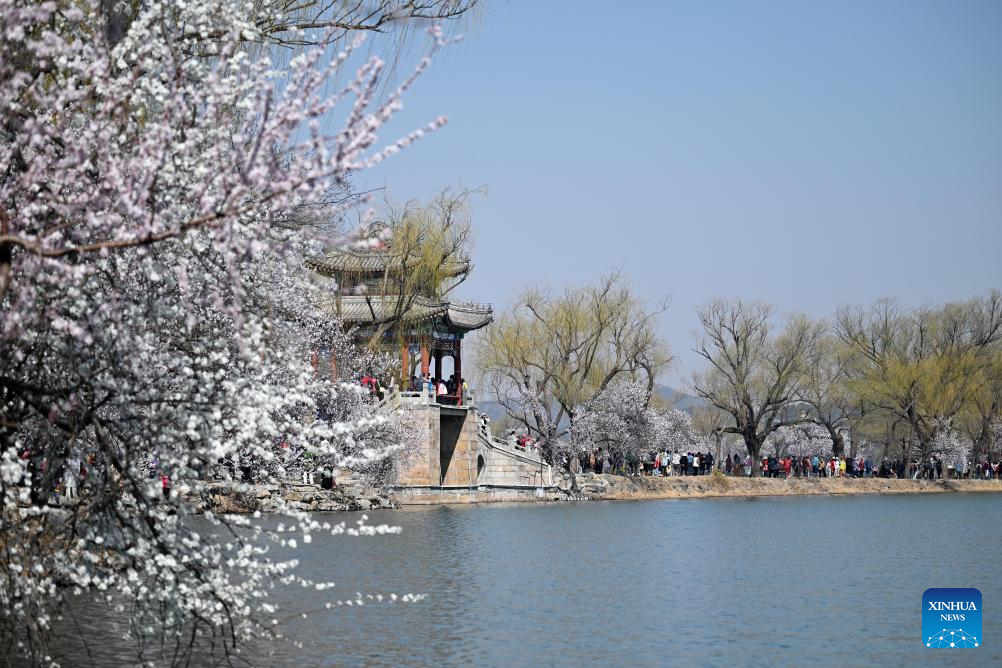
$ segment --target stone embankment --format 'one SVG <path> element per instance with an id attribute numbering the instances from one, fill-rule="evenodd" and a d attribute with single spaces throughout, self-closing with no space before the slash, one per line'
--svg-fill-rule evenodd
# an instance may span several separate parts
<path id="1" fill-rule="evenodd" d="M 864 479 L 842 478 L 781 478 L 775 479 L 735 477 L 721 475 L 662 477 L 579 474 L 575 476 L 565 475 L 560 486 L 570 498 L 598 500 L 687 499 L 695 498 L 722 497 L 876 494 L 944 493 L 955 492 L 1002 492 L 1002 482 L 995 480 L 906 480 L 875 478 Z"/>
<path id="2" fill-rule="evenodd" d="M 981 493 L 1002 492 L 1002 482 L 995 480 L 926 480 L 810 478 L 775 479 L 734 477 L 720 475 L 663 477 L 592 474 L 564 474 L 555 476 L 557 487 L 521 495 L 479 494 L 476 498 L 436 499 L 437 503 L 480 503 L 526 501 L 532 502 L 590 500 L 638 500 L 731 497 L 936 493 Z M 305 511 L 353 511 L 397 507 L 398 502 L 385 493 L 344 484 L 333 490 L 326 490 L 314 485 L 265 485 L 209 483 L 199 498 L 192 500 L 200 511 L 210 510 L 216 513 L 276 512 L 283 507 Z"/>
<path id="3" fill-rule="evenodd" d="M 383 493 L 343 485 L 331 490 L 326 490 L 314 485 L 289 484 L 273 485 L 210 483 L 202 491 L 200 497 L 192 500 L 199 511 L 210 510 L 215 513 L 232 513 L 275 512 L 283 507 L 294 510 L 305 511 L 353 511 L 380 508 L 394 508 L 395 504 Z"/>

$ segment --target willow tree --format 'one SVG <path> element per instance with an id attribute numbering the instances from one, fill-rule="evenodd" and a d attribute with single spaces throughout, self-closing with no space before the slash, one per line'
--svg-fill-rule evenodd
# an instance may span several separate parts
<path id="1" fill-rule="evenodd" d="M 699 310 L 698 315 L 703 328 L 703 334 L 695 351 L 709 363 L 709 369 L 695 376 L 694 386 L 696 394 L 730 417 L 729 424 L 723 427 L 723 432 L 737 434 L 743 439 L 748 453 L 754 458 L 758 457 L 766 438 L 779 428 L 808 421 L 807 415 L 799 415 L 807 361 L 823 332 L 823 326 L 802 316 L 791 316 L 783 328 L 775 329 L 773 307 L 760 303 L 749 303 L 737 299 L 730 301 L 717 300 Z"/>
<path id="2" fill-rule="evenodd" d="M 905 421 L 911 429 L 921 457 L 930 456 L 935 450 L 937 431 L 944 425 L 950 424 L 978 395 L 985 385 L 992 361 L 990 353 L 1002 338 L 1002 293 L 994 291 L 985 297 L 928 308 L 906 310 L 893 300 L 883 300 L 870 307 L 842 307 L 837 312 L 835 330 L 842 341 L 857 353 L 851 386 L 864 401 Z M 912 452 L 908 447 L 904 457 L 910 461 Z"/>
<path id="3" fill-rule="evenodd" d="M 960 415 L 960 424 L 973 444 L 972 455 L 975 460 L 993 454 L 1002 438 L 1002 347 L 997 343 L 983 350 L 983 362 L 978 384 Z"/>
<path id="4" fill-rule="evenodd" d="M 369 348 L 380 349 L 388 332 L 395 331 L 402 336 L 405 328 L 399 326 L 418 308 L 447 299 L 449 294 L 467 279 L 472 268 L 470 253 L 472 242 L 470 210 L 468 204 L 471 192 L 445 189 L 427 204 L 410 202 L 402 206 L 387 205 L 385 221 L 370 225 L 360 248 L 339 249 L 314 261 L 313 266 L 323 275 L 336 275 L 338 283 L 332 306 L 335 313 L 341 313 L 343 298 L 350 295 L 353 301 L 363 299 L 369 311 L 371 328 L 367 333 Z M 331 266 L 336 264 L 339 270 L 332 274 Z M 319 300 L 328 300 L 325 294 L 319 294 Z"/>
<path id="5" fill-rule="evenodd" d="M 579 409 L 617 380 L 641 381 L 645 385 L 644 402 L 650 402 L 658 375 L 668 367 L 672 359 L 668 346 L 657 334 L 657 319 L 667 310 L 667 301 L 649 308 L 635 295 L 631 286 L 619 272 L 604 276 L 596 285 L 566 289 L 561 294 L 538 288 L 528 288 L 486 333 L 480 347 L 479 362 L 488 384 L 512 421 L 540 440 L 544 455 L 552 455 L 554 441 L 567 434 L 574 424 Z"/>
<path id="6" fill-rule="evenodd" d="M 871 409 L 868 403 L 861 399 L 851 386 L 851 374 L 857 354 L 853 349 L 845 345 L 834 335 L 827 333 L 806 354 L 800 396 L 805 406 L 809 408 L 811 420 L 826 431 L 832 443 L 831 450 L 837 456 L 855 456 L 858 443 L 852 429 Z"/>

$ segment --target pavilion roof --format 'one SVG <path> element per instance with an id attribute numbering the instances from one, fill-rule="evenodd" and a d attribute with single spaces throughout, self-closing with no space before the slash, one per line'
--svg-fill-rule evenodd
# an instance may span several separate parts
<path id="1" fill-rule="evenodd" d="M 400 318 L 404 324 L 418 324 L 424 322 L 437 321 L 438 326 L 463 332 L 476 330 L 486 326 L 493 321 L 493 310 L 491 306 L 467 302 L 435 300 L 430 298 L 418 296 L 413 299 Z M 345 324 L 361 326 L 380 323 L 395 319 L 402 305 L 398 296 L 343 295 L 331 301 L 331 308 Z"/>
<path id="2" fill-rule="evenodd" d="M 349 274 L 354 275 L 378 275 L 383 273 L 390 267 L 416 265 L 419 261 L 417 256 L 404 257 L 401 253 L 395 253 L 392 248 L 362 249 L 349 247 L 336 250 L 310 260 L 307 263 L 312 269 L 324 275 L 333 276 Z M 471 266 L 470 258 L 462 256 L 448 259 L 444 274 L 451 277 L 459 276 L 469 271 Z"/>

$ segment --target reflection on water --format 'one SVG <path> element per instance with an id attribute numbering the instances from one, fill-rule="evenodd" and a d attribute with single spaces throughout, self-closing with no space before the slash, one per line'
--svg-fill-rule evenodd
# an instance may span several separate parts
<path id="1" fill-rule="evenodd" d="M 379 604 L 323 610 L 332 593 L 295 588 L 275 595 L 291 611 L 321 610 L 285 627 L 303 646 L 280 641 L 260 648 L 259 662 L 267 665 L 388 666 L 479 665 L 831 665 L 1002 665 L 1002 586 L 999 581 L 1001 495 L 930 495 L 881 497 L 741 499 L 427 508 L 369 513 L 369 522 L 400 524 L 403 534 L 358 538 L 320 534 L 298 550 L 306 576 L 336 580 L 335 598 L 348 599 L 360 593 L 428 593 L 419 604 Z M 978 587 L 984 595 L 984 644 L 975 650 L 927 650 L 921 643 L 921 595 L 927 587 Z M 103 644 L 101 662 L 121 650 Z M 108 619 L 94 623 L 108 630 Z"/>

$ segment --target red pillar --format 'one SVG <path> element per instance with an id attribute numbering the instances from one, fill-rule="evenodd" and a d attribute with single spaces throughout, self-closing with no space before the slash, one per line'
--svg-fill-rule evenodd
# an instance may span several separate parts
<path id="1" fill-rule="evenodd" d="M 311 353 L 311 364 L 313 369 L 314 377 L 318 376 L 319 359 L 319 355 L 318 351 L 314 350 Z"/>
<path id="2" fill-rule="evenodd" d="M 426 340 L 422 339 L 421 344 L 421 372 L 422 380 L 429 372 L 429 352 Z"/>
<path id="3" fill-rule="evenodd" d="M 330 377 L 332 381 L 337 381 L 337 360 L 335 351 L 332 349 L 330 353 Z"/>
<path id="4" fill-rule="evenodd" d="M 402 344 L 401 349 L 401 384 L 400 386 L 401 390 L 405 390 L 409 389 L 409 350 L 408 343 L 405 338 Z"/>

